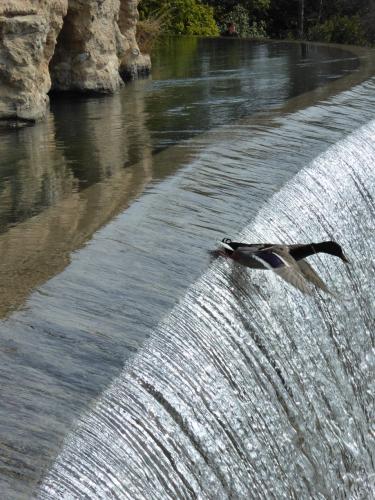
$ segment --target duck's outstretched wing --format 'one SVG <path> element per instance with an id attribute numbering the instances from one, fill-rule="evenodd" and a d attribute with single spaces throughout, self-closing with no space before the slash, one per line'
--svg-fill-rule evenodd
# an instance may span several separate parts
<path id="1" fill-rule="evenodd" d="M 267 250 L 275 256 L 281 261 L 283 265 L 277 266 L 272 266 L 271 269 L 278 275 L 286 281 L 291 284 L 302 292 L 306 294 L 311 294 L 314 292 L 306 280 L 304 273 L 300 267 L 298 262 L 289 254 L 288 250 L 282 247 L 273 246 L 272 250 Z"/>
<path id="2" fill-rule="evenodd" d="M 274 270 L 285 265 L 285 261 L 276 253 L 271 250 L 272 248 L 271 246 L 259 245 L 255 245 L 251 246 L 241 247 L 235 250 L 232 255 L 232 259 L 248 267 L 253 268 L 266 269 L 270 269 Z"/>
<path id="3" fill-rule="evenodd" d="M 303 293 L 311 295 L 313 291 L 306 280 L 304 274 L 299 266 L 297 261 L 292 257 L 287 249 L 283 247 L 274 245 L 273 247 L 265 251 L 257 252 L 257 255 L 264 258 L 265 253 L 273 256 L 273 258 L 280 264 L 267 267 L 273 270 L 276 274 L 292 285 Z M 268 263 L 272 263 L 270 259 Z"/>
<path id="4" fill-rule="evenodd" d="M 311 295 L 313 293 L 313 289 L 309 286 L 304 276 L 298 268 L 298 266 L 286 266 L 278 269 L 274 269 L 274 272 L 286 281 L 305 294 Z"/>
<path id="5" fill-rule="evenodd" d="M 299 260 L 297 264 L 301 272 L 306 279 L 314 285 L 322 290 L 327 293 L 331 293 L 324 282 L 322 280 L 316 272 L 309 263 L 304 260 Z"/>
<path id="6" fill-rule="evenodd" d="M 312 283 L 313 285 L 327 293 L 331 293 L 326 285 L 309 263 L 304 260 L 296 261 L 288 252 L 281 249 L 276 252 L 284 259 L 287 265 L 279 269 L 274 270 L 278 275 L 299 289 L 304 293 L 308 294 L 312 294 L 313 290 L 308 284 L 307 282 Z"/>
<path id="7" fill-rule="evenodd" d="M 311 294 L 312 290 L 295 260 L 286 249 L 280 246 L 273 245 L 259 248 L 242 247 L 235 251 L 234 258 L 238 262 L 249 267 L 253 268 L 268 269 L 273 271 L 286 281 L 294 286 L 304 293 Z"/>

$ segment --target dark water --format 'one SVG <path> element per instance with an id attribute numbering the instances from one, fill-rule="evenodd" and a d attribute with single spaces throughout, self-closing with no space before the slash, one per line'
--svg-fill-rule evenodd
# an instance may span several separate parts
<path id="1" fill-rule="evenodd" d="M 1 488 L 8 498 L 27 498 L 50 464 L 76 419 L 120 372 L 128 356 L 139 349 L 163 316 L 170 310 L 189 285 L 209 266 L 207 251 L 222 234 L 234 235 L 254 216 L 262 203 L 295 173 L 331 145 L 373 118 L 374 82 L 370 80 L 329 100 L 313 103 L 318 94 L 323 97 L 320 85 L 358 67 L 358 60 L 346 52 L 294 44 L 256 44 L 240 41 L 193 40 L 164 47 L 156 58 L 152 80 L 135 82 L 114 97 L 98 99 L 54 99 L 48 122 L 16 132 L 1 132 L 2 171 L 0 200 L 1 230 L 0 308 L 3 319 L 0 325 L 1 388 L 0 428 L 1 452 Z M 292 97 L 314 88 L 299 111 L 285 113 Z"/>
<path id="2" fill-rule="evenodd" d="M 237 40 L 204 40 L 196 38 L 168 39 L 154 56 L 152 79 L 137 81 L 126 86 L 121 93 L 113 97 L 89 98 L 51 96 L 51 115 L 47 123 L 17 132 L 1 132 L 1 150 L 0 179 L 1 191 L 0 231 L 37 213 L 79 189 L 84 189 L 97 182 L 102 181 L 129 166 L 144 162 L 154 153 L 217 126 L 228 124 L 257 111 L 265 111 L 281 105 L 291 98 L 358 69 L 359 61 L 353 54 L 336 48 L 324 48 L 307 44 L 262 43 Z M 145 174 L 140 173 L 140 192 Z M 158 170 L 152 174 L 158 176 Z"/>
<path id="3" fill-rule="evenodd" d="M 152 91 L 146 95 L 146 109 L 151 112 L 146 122 L 151 134 L 153 147 L 157 150 L 221 125 L 228 124 L 255 112 L 273 109 L 292 97 L 307 92 L 359 68 L 359 60 L 350 53 L 343 54 L 340 49 L 327 47 L 322 51 L 322 47 L 305 44 L 289 44 L 250 42 L 246 40 L 205 40 L 193 38 L 187 41 L 173 39 L 161 46 L 155 57 L 154 63 Z"/>

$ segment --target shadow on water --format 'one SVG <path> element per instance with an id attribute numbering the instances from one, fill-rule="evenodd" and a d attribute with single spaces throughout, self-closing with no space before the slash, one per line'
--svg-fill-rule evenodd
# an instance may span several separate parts
<path id="1" fill-rule="evenodd" d="M 307 55 L 298 45 L 254 44 L 222 45 L 222 41 L 196 41 L 184 49 L 178 40 L 169 64 L 162 53 L 155 64 L 153 80 L 134 82 L 113 98 L 54 101 L 48 122 L 13 133 L 1 133 L 0 203 L 1 297 L 0 349 L 2 388 L 0 438 L 4 451 L 1 457 L 1 489 L 10 498 L 26 498 L 50 462 L 76 418 L 120 371 L 126 358 L 136 350 L 191 283 L 208 267 L 207 249 L 215 239 L 238 232 L 282 184 L 325 148 L 370 119 L 374 83 L 370 81 L 329 101 L 304 109 L 309 99 L 296 103 L 298 89 L 306 91 L 306 81 L 317 86 L 357 68 L 358 61 L 346 53 L 340 64 L 337 50 L 312 48 Z M 298 84 L 290 83 L 293 66 L 310 76 Z M 328 96 L 321 91 L 314 90 L 311 99 Z M 186 49 L 184 65 L 177 55 Z M 286 116 L 281 106 L 288 110 L 302 109 Z M 9 314 L 28 298 L 21 310 Z M 262 109 L 262 116 L 247 118 Z"/>

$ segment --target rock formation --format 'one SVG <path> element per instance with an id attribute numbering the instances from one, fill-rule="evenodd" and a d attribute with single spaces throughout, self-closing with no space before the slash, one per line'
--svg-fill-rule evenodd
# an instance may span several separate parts
<path id="1" fill-rule="evenodd" d="M 141 54 L 136 39 L 136 28 L 139 17 L 137 6 L 140 0 L 121 0 L 118 24 L 122 35 L 122 51 L 120 57 L 120 73 L 124 79 L 134 78 L 140 73 L 147 73 L 151 66 L 149 55 Z"/>
<path id="2" fill-rule="evenodd" d="M 63 27 L 59 35 L 56 50 L 51 63 L 51 73 L 54 90 L 72 90 L 98 92 L 114 92 L 121 86 L 122 82 L 119 72 L 119 61 L 118 54 L 121 49 L 121 36 L 117 22 L 120 5 L 119 0 L 69 0 L 68 12 L 64 20 Z"/>
<path id="3" fill-rule="evenodd" d="M 0 4 L 0 117 L 4 119 L 17 120 L 37 120 L 43 118 L 46 112 L 48 101 L 47 93 L 50 88 L 51 82 L 48 68 L 49 62 L 54 52 L 57 35 L 61 29 L 69 0 L 2 0 Z"/>
<path id="4" fill-rule="evenodd" d="M 120 75 L 127 78 L 150 69 L 150 58 L 140 53 L 135 36 L 138 13 L 137 8 L 138 0 L 1 0 L 0 11 L 0 119 L 18 123 L 22 121 L 34 121 L 44 118 L 48 108 L 48 93 L 51 88 L 57 91 L 66 91 L 70 90 L 84 92 L 112 93 L 119 89 L 123 81 Z"/>

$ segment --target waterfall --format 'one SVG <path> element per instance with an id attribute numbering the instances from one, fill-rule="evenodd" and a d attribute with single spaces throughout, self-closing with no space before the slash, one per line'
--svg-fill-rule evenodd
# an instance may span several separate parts
<path id="1" fill-rule="evenodd" d="M 39 498 L 114 498 L 119 499 L 210 498 L 369 498 L 373 492 L 375 475 L 374 418 L 374 292 L 375 130 L 375 120 L 332 146 L 301 171 L 270 200 L 240 235 L 225 235 L 246 241 L 305 242 L 334 239 L 342 245 L 351 262 L 349 266 L 329 255 L 316 255 L 309 260 L 332 291 L 332 296 L 318 291 L 307 297 L 272 273 L 245 269 L 223 259 L 215 260 L 207 271 L 188 291 L 183 299 L 159 325 L 143 348 L 127 363 L 122 373 L 79 421 L 40 487 Z"/>

